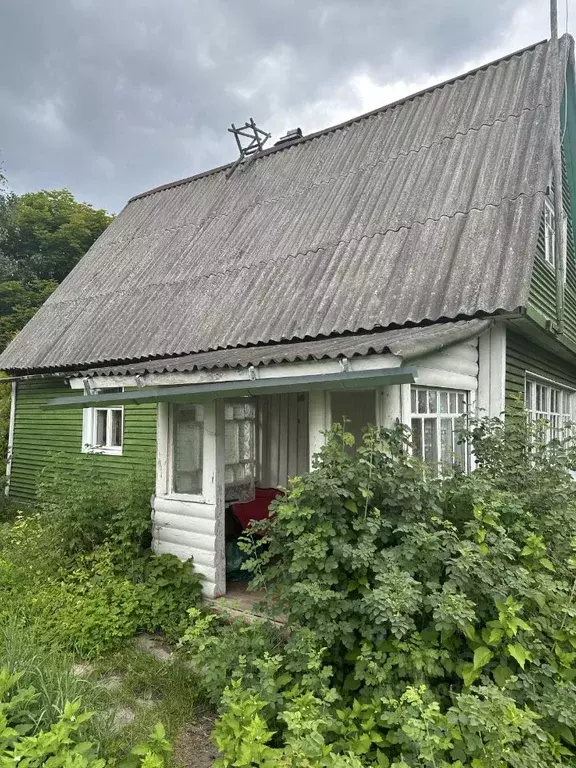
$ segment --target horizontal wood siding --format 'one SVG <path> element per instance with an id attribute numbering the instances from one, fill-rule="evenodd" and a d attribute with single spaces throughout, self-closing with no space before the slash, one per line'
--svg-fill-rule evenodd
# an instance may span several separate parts
<path id="1" fill-rule="evenodd" d="M 544 222 L 542 217 L 537 246 L 537 256 L 535 260 L 529 299 L 529 306 L 537 310 L 547 319 L 556 322 L 556 282 L 555 269 L 545 261 Z M 573 222 L 571 213 L 572 209 L 571 190 L 563 151 L 563 199 L 564 207 L 567 217 L 567 248 L 566 271 L 565 306 L 564 320 L 566 336 L 571 340 L 576 342 L 576 269 Z"/>
<path id="2" fill-rule="evenodd" d="M 506 399 L 508 403 L 512 396 L 518 394 L 523 395 L 526 370 L 538 375 L 576 389 L 576 365 L 572 366 L 566 361 L 551 354 L 533 342 L 508 330 L 506 341 Z"/>
<path id="3" fill-rule="evenodd" d="M 18 382 L 14 431 L 13 456 L 10 483 L 10 497 L 16 501 L 30 502 L 34 500 L 39 474 L 49 462 L 52 454 L 59 453 L 64 464 L 81 455 L 82 441 L 82 409 L 46 409 L 42 407 L 50 398 L 75 395 L 82 397 L 82 391 L 72 390 L 61 380 L 41 379 Z M 124 409 L 124 443 L 122 456 L 92 455 L 89 460 L 107 475 L 112 476 L 129 472 L 135 468 L 150 472 L 152 488 L 155 470 L 156 438 L 156 403 L 136 405 L 128 403 Z"/>

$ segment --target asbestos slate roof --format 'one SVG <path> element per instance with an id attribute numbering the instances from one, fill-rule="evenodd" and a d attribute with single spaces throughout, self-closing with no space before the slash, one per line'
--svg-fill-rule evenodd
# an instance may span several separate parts
<path id="1" fill-rule="evenodd" d="M 550 43 L 543 42 L 455 79 L 341 125 L 263 153 L 227 179 L 226 166 L 134 197 L 0 358 L 0 367 L 14 372 L 69 369 L 362 332 L 512 311 L 527 303 L 538 228 L 550 170 Z M 572 40 L 564 35 L 560 45 L 562 68 L 567 66 Z"/>
<path id="2" fill-rule="evenodd" d="M 352 335 L 327 339 L 264 346 L 229 349 L 137 363 L 125 366 L 95 368 L 78 375 L 89 376 L 115 376 L 181 372 L 190 372 L 201 370 L 227 369 L 252 366 L 262 366 L 287 362 L 345 358 L 387 353 L 397 355 L 407 362 L 479 335 L 492 324 L 492 320 L 471 320 L 434 325 L 423 328 L 406 328 L 383 332 Z"/>

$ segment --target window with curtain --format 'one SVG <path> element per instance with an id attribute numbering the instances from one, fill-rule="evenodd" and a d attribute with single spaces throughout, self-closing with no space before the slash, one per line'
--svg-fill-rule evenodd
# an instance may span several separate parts
<path id="1" fill-rule="evenodd" d="M 204 424 L 204 416 L 203 407 L 199 405 L 183 404 L 175 404 L 172 408 L 172 437 L 173 447 L 172 490 L 176 493 L 192 495 L 202 495 Z"/>
<path id="2" fill-rule="evenodd" d="M 240 400 L 226 402 L 224 406 L 225 441 L 225 495 L 227 500 L 249 501 L 254 497 L 257 449 L 256 442 L 256 425 L 257 409 L 255 400 Z"/>

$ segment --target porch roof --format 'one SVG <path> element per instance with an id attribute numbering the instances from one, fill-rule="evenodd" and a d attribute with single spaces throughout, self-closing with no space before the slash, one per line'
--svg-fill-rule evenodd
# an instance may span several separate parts
<path id="1" fill-rule="evenodd" d="M 337 373 L 307 374 L 282 378 L 226 381 L 217 381 L 201 384 L 186 384 L 175 386 L 158 386 L 112 393 L 89 394 L 82 397 L 75 396 L 55 398 L 47 401 L 46 408 L 83 408 L 89 406 L 104 406 L 117 405 L 129 402 L 136 403 L 164 401 L 165 402 L 200 402 L 217 398 L 225 398 L 293 391 L 351 389 L 362 389 L 394 384 L 413 383 L 417 375 L 417 369 L 412 367 L 393 367 L 385 369 L 350 370 Z"/>
<path id="2" fill-rule="evenodd" d="M 140 376 L 148 374 L 181 373 L 205 370 L 263 366 L 291 362 L 328 359 L 349 358 L 374 354 L 394 354 L 406 361 L 415 359 L 466 340 L 485 331 L 494 321 L 487 319 L 473 320 L 435 324 L 425 327 L 404 328 L 375 333 L 341 336 L 328 339 L 241 348 L 229 349 L 147 361 L 128 365 L 96 368 L 78 373 L 78 377 L 113 376 Z"/>

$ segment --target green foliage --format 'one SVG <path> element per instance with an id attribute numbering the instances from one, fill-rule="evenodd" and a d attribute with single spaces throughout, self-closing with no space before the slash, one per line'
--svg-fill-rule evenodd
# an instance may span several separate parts
<path id="1" fill-rule="evenodd" d="M 285 640 L 275 627 L 267 622 L 247 623 L 240 619 L 229 621 L 214 614 L 207 614 L 196 608 L 190 608 L 188 614 L 191 623 L 181 638 L 180 645 L 185 648 L 194 668 L 203 680 L 209 700 L 215 705 L 219 703 L 225 689 L 233 676 L 242 671 L 244 679 L 253 682 L 262 680 L 263 668 L 262 659 L 273 656 L 284 646 Z"/>
<path id="2" fill-rule="evenodd" d="M 117 681 L 109 693 L 114 705 L 121 709 L 127 708 L 135 713 L 134 721 L 108 734 L 108 738 L 98 739 L 105 744 L 107 753 L 124 755 L 128 753 L 133 743 L 145 740 L 158 721 L 165 726 L 167 738 L 178 741 L 183 727 L 198 719 L 198 709 L 203 709 L 205 705 L 202 687 L 199 683 L 197 674 L 186 660 L 176 653 L 164 660 L 160 660 L 141 648 L 137 642 L 126 644 L 118 651 L 96 662 L 93 676 L 99 679 Z"/>
<path id="3" fill-rule="evenodd" d="M 61 281 L 75 265 L 110 222 L 112 217 L 103 210 L 98 210 L 87 204 L 78 202 L 67 189 L 6 196 L 1 212 L 3 223 L 0 227 L 0 251 L 3 259 L 4 275 L 0 274 L 3 281 L 14 278 L 26 281 L 32 279 Z"/>
<path id="4" fill-rule="evenodd" d="M 0 623 L 17 613 L 26 624 L 35 623 L 43 642 L 63 647 L 86 657 L 96 657 L 115 648 L 138 631 L 161 631 L 176 639 L 186 627 L 186 610 L 200 600 L 200 580 L 190 563 L 181 563 L 176 557 L 168 555 L 156 556 L 150 550 L 150 511 L 146 487 L 136 476 L 129 481 L 105 482 L 97 473 L 83 474 L 78 470 L 63 472 L 57 467 L 43 478 L 38 512 L 0 527 Z"/>
<path id="5" fill-rule="evenodd" d="M 480 420 L 469 425 L 479 468 L 471 475 L 432 480 L 406 449 L 409 434 L 400 426 L 393 430 L 369 430 L 354 455 L 346 449 L 351 438 L 336 426 L 318 457 L 314 472 L 293 480 L 285 497 L 275 502 L 271 520 L 253 525 L 263 536 L 247 542 L 254 586 L 267 589 L 269 612 L 285 615 L 295 638 L 305 631 L 310 653 L 295 653 L 299 643 L 288 642 L 276 656 L 252 660 L 244 678 L 242 666 L 226 692 L 216 738 L 224 754 L 222 765 L 335 765 L 334 760 L 357 760 L 351 765 L 558 768 L 575 762 L 576 676 L 576 542 L 569 537 L 576 528 L 576 490 L 567 469 L 575 464 L 572 449 L 558 440 L 547 447 L 542 439 L 542 425 L 530 423 L 516 407 L 505 420 Z M 267 676 L 257 678 L 251 668 L 268 669 Z"/>
<path id="6" fill-rule="evenodd" d="M 62 711 L 54 722 L 47 728 L 38 727 L 31 714 L 37 693 L 33 687 L 22 687 L 20 674 L 10 675 L 7 669 L 1 668 L 0 673 L 0 767 L 5 768 L 15 765 L 36 768 L 47 765 L 51 768 L 112 768 L 118 764 L 116 760 L 99 757 L 97 746 L 91 742 L 82 740 L 81 732 L 94 713 L 82 711 L 80 699 L 65 703 Z M 163 727 L 158 723 L 149 740 L 133 748 L 127 760 L 122 761 L 121 765 L 130 768 L 145 766 L 149 768 L 162 768 L 165 764 L 165 757 L 171 752 L 171 745 L 166 741 Z"/>
<path id="7" fill-rule="evenodd" d="M 6 280 L 0 283 L 0 349 L 4 348 L 16 334 L 34 315 L 58 285 L 55 280 L 41 280 L 37 278 L 31 278 L 25 282 L 14 280 Z"/>
<path id="8" fill-rule="evenodd" d="M 68 190 L 40 191 L 19 196 L 2 191 L 0 178 L 0 349 L 4 348 L 13 337 L 30 319 L 113 219 L 104 211 L 95 209 L 85 203 L 78 203 Z"/>
<path id="9" fill-rule="evenodd" d="M 66 702 L 82 699 L 84 706 L 96 713 L 79 731 L 80 739 L 100 743 L 107 739 L 111 729 L 114 715 L 109 692 L 74 674 L 74 660 L 72 656 L 42 642 L 42 628 L 34 624 L 26 626 L 16 617 L 12 617 L 0 629 L 0 668 L 5 668 L 10 675 L 18 675 L 18 688 L 34 688 L 35 694 L 27 709 L 28 716 L 35 730 L 47 730 L 56 723 L 64 711 Z"/>

